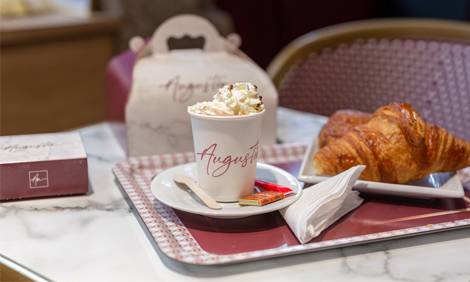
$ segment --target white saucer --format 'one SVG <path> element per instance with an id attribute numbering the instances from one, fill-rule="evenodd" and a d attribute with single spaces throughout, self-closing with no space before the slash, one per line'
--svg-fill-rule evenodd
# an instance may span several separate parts
<path id="1" fill-rule="evenodd" d="M 151 182 L 151 190 L 154 196 L 161 202 L 173 208 L 183 211 L 195 214 L 218 218 L 240 218 L 275 211 L 288 206 L 296 201 L 301 195 L 302 191 L 302 187 L 296 177 L 285 171 L 277 167 L 268 164 L 258 163 L 257 166 L 256 178 L 266 181 L 276 183 L 292 189 L 294 192 L 283 199 L 263 206 L 240 206 L 238 202 L 230 203 L 220 203 L 223 209 L 219 210 L 213 210 L 209 208 L 185 185 L 175 183 L 173 179 L 173 174 L 184 174 L 197 179 L 196 162 L 186 164 L 170 168 L 157 175 Z"/>

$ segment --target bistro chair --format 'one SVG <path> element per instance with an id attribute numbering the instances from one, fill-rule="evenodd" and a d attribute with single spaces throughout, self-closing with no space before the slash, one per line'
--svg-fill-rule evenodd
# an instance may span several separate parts
<path id="1" fill-rule="evenodd" d="M 378 108 L 391 102 L 405 102 L 411 104 L 428 123 L 433 123 L 446 129 L 455 136 L 470 141 L 470 24 L 454 21 L 415 19 L 380 19 L 354 22 L 332 26 L 311 32 L 295 40 L 282 50 L 268 66 L 267 71 L 278 89 L 280 106 L 321 115 L 329 116 L 339 109 L 354 109 L 372 113 Z"/>

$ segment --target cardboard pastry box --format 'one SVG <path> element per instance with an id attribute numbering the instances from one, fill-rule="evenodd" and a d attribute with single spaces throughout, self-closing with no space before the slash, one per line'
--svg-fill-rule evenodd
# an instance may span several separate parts
<path id="1" fill-rule="evenodd" d="M 63 133 L 5 136 L 0 137 L 0 200 L 5 200 L 52 196 L 82 194 L 89 192 L 87 157 L 80 133 Z"/>
<path id="2" fill-rule="evenodd" d="M 132 85 L 126 107 L 126 121 L 128 148 L 129 156 L 136 156 L 194 151 L 190 118 L 187 112 L 187 107 L 197 102 L 210 101 L 220 88 L 227 84 L 239 82 L 250 82 L 256 85 L 265 105 L 266 112 L 263 118 L 260 141 L 261 145 L 275 144 L 276 116 L 276 109 L 278 101 L 278 93 L 268 74 L 239 50 L 236 44 L 221 36 L 212 24 L 202 17 L 191 15 L 180 15 L 172 18 L 163 23 L 155 32 L 148 44 L 140 49 L 133 71 Z M 189 49 L 169 50 L 167 41 L 172 38 L 180 39 L 185 36 L 196 38 L 201 37 L 205 39 L 203 49 Z"/>

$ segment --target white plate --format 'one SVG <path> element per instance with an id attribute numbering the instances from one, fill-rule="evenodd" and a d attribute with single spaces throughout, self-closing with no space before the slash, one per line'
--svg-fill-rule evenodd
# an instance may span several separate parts
<path id="1" fill-rule="evenodd" d="M 435 173 L 419 180 L 403 184 L 393 184 L 358 180 L 353 188 L 362 192 L 382 194 L 410 197 L 425 198 L 461 198 L 464 196 L 464 192 L 462 184 L 456 173 Z M 317 183 L 330 178 L 330 176 L 322 175 L 318 175 L 313 165 L 313 157 L 319 149 L 319 143 L 318 138 L 314 138 L 313 142 L 309 147 L 304 158 L 299 172 L 298 179 L 306 183 Z"/>
<path id="2" fill-rule="evenodd" d="M 186 164 L 170 168 L 157 175 L 151 182 L 151 190 L 154 196 L 161 202 L 173 208 L 190 213 L 219 218 L 239 218 L 276 211 L 293 203 L 299 198 L 302 192 L 302 187 L 298 180 L 291 174 L 277 167 L 261 163 L 257 164 L 256 178 L 266 181 L 276 183 L 292 189 L 294 193 L 287 196 L 283 199 L 260 207 L 256 206 L 240 206 L 238 202 L 230 203 L 220 203 L 223 209 L 219 210 L 213 210 L 209 208 L 185 185 L 175 183 L 172 176 L 177 173 L 187 175 L 197 179 L 196 162 Z"/>

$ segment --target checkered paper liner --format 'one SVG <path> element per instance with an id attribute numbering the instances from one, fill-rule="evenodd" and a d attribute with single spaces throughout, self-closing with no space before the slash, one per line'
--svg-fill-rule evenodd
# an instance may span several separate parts
<path id="1" fill-rule="evenodd" d="M 301 245 L 224 255 L 214 254 L 204 251 L 195 239 L 186 228 L 183 223 L 174 212 L 172 208 L 161 203 L 155 198 L 150 189 L 151 180 L 158 174 L 171 167 L 195 161 L 194 152 L 165 155 L 160 155 L 130 158 L 115 165 L 113 171 L 117 179 L 128 196 L 149 232 L 162 252 L 170 258 L 184 263 L 202 265 L 209 265 L 226 264 L 273 257 L 320 250 L 373 241 L 442 230 L 470 225 L 470 219 L 461 220 L 392 231 L 345 238 Z M 261 147 L 258 162 L 270 164 L 282 164 L 302 161 L 308 144 L 284 144 Z"/>

